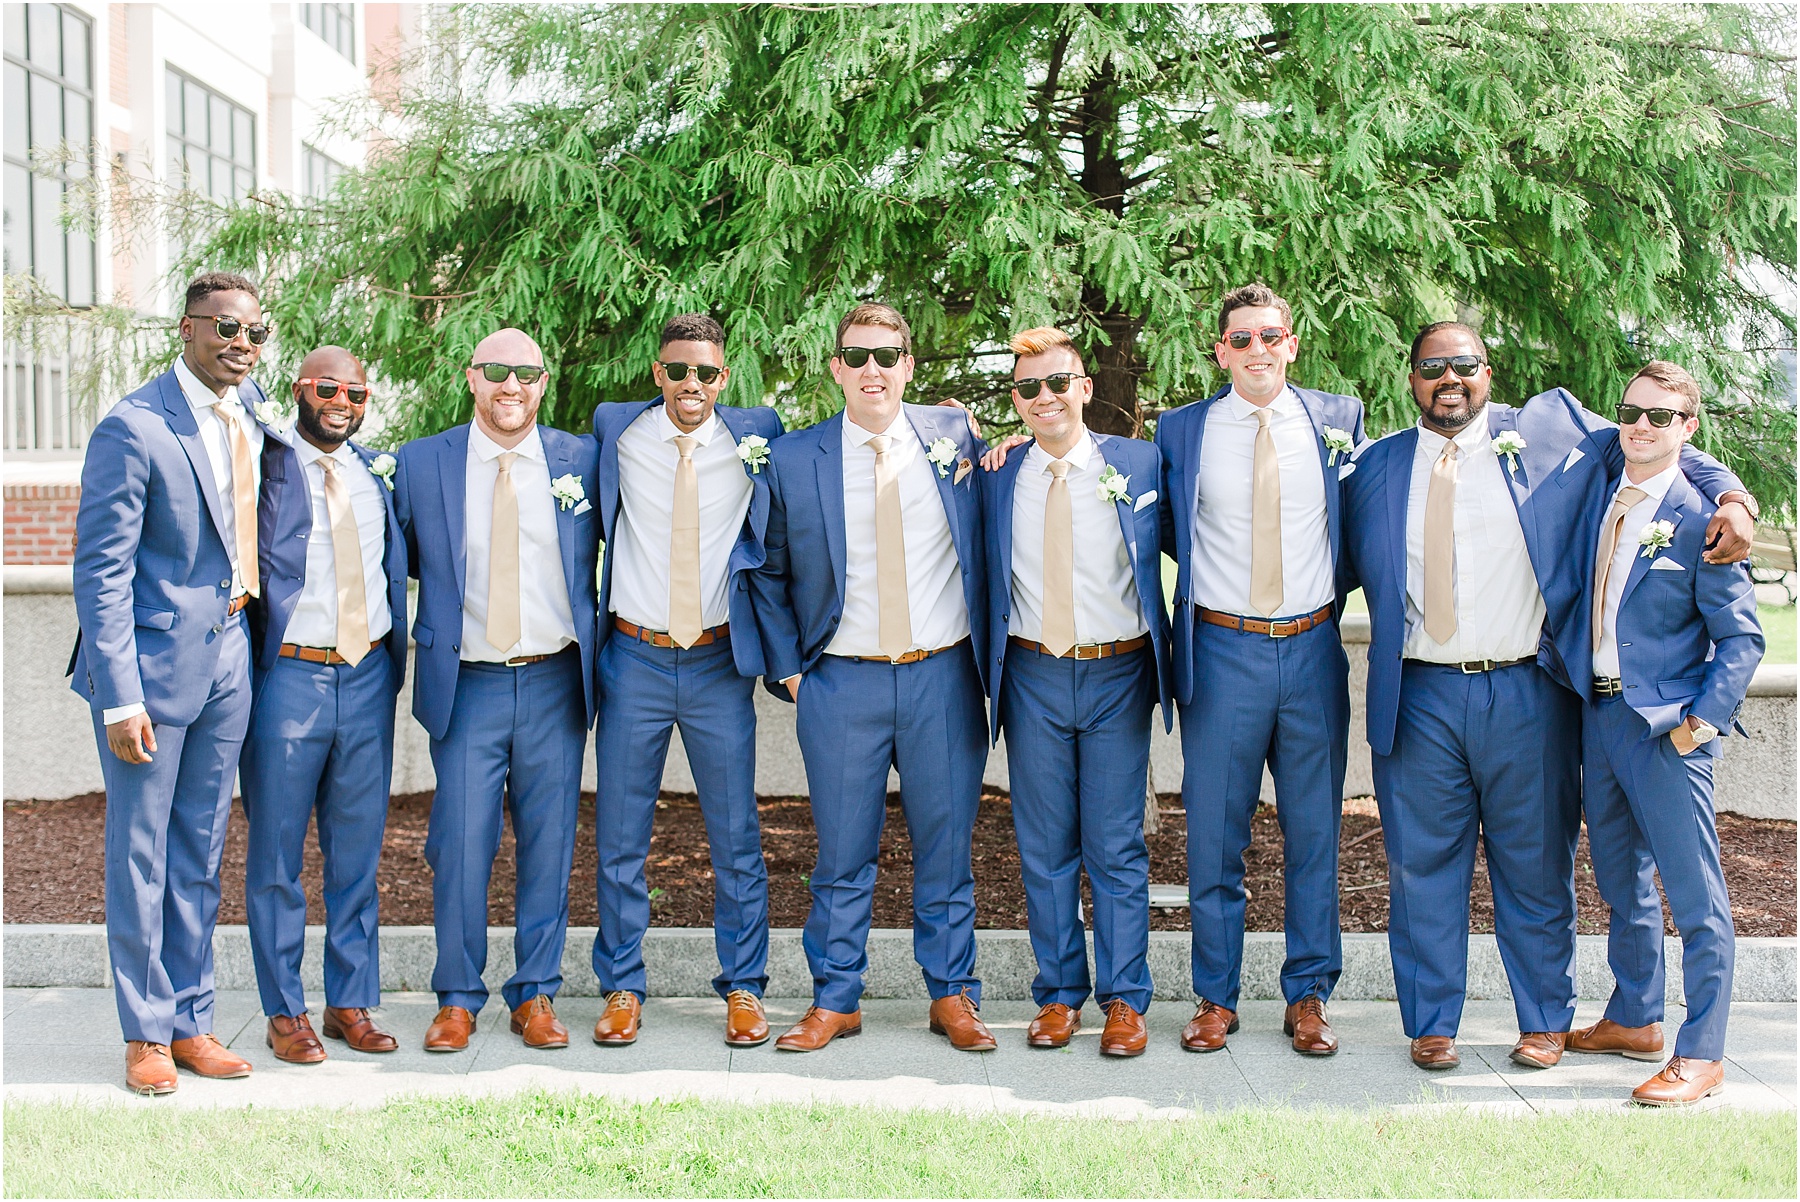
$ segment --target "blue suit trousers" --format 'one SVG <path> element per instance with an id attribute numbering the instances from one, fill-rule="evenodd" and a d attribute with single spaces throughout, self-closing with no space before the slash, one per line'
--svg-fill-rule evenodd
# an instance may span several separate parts
<path id="1" fill-rule="evenodd" d="M 1142 829 L 1153 709 L 1156 701 L 1155 665 L 1149 651 L 1094 660 L 1063 659 L 1009 644 L 1000 704 L 1011 778 L 1013 819 L 1020 851 L 1031 941 L 1038 968 L 1031 990 L 1038 1005 L 1058 1003 L 1079 1009 L 1090 994 L 1089 965 L 1080 912 L 1082 871 L 1085 866 L 1092 893 L 1095 966 L 1092 991 L 1102 1008 L 1119 998 L 1140 1014 L 1147 1011 L 1153 991 L 1148 965 L 1148 853 Z"/>
<path id="2" fill-rule="evenodd" d="M 227 619 L 217 638 L 224 640 L 207 698 L 196 720 L 184 727 L 154 724 L 157 747 L 150 764 L 125 764 L 109 750 L 100 706 L 92 710 L 107 798 L 104 836 L 106 924 L 116 1000 L 124 1039 L 164 1044 L 213 1031 L 214 983 L 212 940 L 220 897 L 219 873 L 234 781 L 251 709 L 250 654 L 247 626 L 241 614 Z"/>
<path id="3" fill-rule="evenodd" d="M 1374 779 L 1389 867 L 1390 950 L 1404 1031 L 1409 1038 L 1457 1035 L 1465 996 L 1471 884 L 1478 840 L 1484 848 L 1494 897 L 1496 935 L 1521 1032 L 1567 1032 L 1574 1013 L 1575 898 L 1572 872 L 1580 815 L 1580 701 L 1532 663 L 1465 675 L 1458 667 L 1408 662 L 1403 666 L 1394 750 L 1373 757 Z"/>
<path id="4" fill-rule="evenodd" d="M 1713 803 L 1713 780 L 1718 751 L 1717 739 L 1682 757 L 1666 735 L 1652 736 L 1645 720 L 1620 698 L 1606 698 L 1585 707 L 1583 734 L 1584 801 L 1595 881 L 1611 912 L 1608 952 L 1616 983 L 1604 1016 L 1624 1026 L 1643 1026 L 1664 1019 L 1663 909 L 1652 874 L 1659 873 L 1672 917 L 1683 942 L 1683 972 L 1687 1013 L 1675 1042 L 1674 1056 L 1722 1060 L 1733 978 L 1734 930 L 1717 837 Z"/>
<path id="5" fill-rule="evenodd" d="M 300 880 L 307 829 L 315 816 L 323 866 L 326 937 L 324 963 L 325 1004 L 343 1009 L 380 1005 L 377 878 L 392 776 L 395 715 L 394 667 L 385 650 L 377 647 L 352 668 L 278 657 L 257 688 L 241 762 L 241 784 L 248 829 L 246 908 L 261 1001 L 265 1014 L 295 1016 L 308 1009 L 300 977 L 307 912 Z"/>
<path id="6" fill-rule="evenodd" d="M 760 996 L 767 982 L 768 886 L 754 791 L 756 717 L 752 701 L 757 680 L 738 675 L 729 639 L 691 649 L 661 648 L 615 633 L 600 653 L 601 702 L 596 741 L 599 770 L 596 811 L 598 923 L 592 961 L 602 992 L 625 990 L 644 998 L 647 984 L 641 945 L 651 918 L 645 871 L 655 809 L 673 730 L 679 726 L 694 779 L 707 835 L 714 880 L 714 938 L 721 970 L 712 983 L 720 996 L 742 989 Z"/>
<path id="7" fill-rule="evenodd" d="M 1346 659 L 1335 621 L 1279 640 L 1204 623 L 1195 625 L 1194 702 L 1180 709 L 1192 940 L 1192 986 L 1198 997 L 1235 1010 L 1239 996 L 1245 925 L 1244 855 L 1249 846 L 1266 763 L 1275 783 L 1278 822 L 1283 833 L 1285 958 L 1280 985 L 1289 1004 L 1310 996 L 1328 999 L 1343 968 L 1337 874 L 1349 712 Z"/>
<path id="8" fill-rule="evenodd" d="M 507 1007 L 513 1010 L 539 993 L 553 998 L 560 986 L 586 724 L 581 657 L 573 646 L 547 660 L 520 666 L 463 662 L 458 673 L 451 719 L 445 738 L 430 743 L 437 782 L 425 853 L 432 870 L 437 962 L 431 982 L 441 1004 L 479 1012 L 489 995 L 483 980 L 488 945 L 488 892 L 493 863 L 502 839 L 504 811 L 510 811 L 516 843 L 515 972 L 502 989 Z"/>
<path id="9" fill-rule="evenodd" d="M 837 1013 L 857 1010 L 862 990 L 889 768 L 899 771 L 901 799 L 912 843 L 915 956 L 932 999 L 965 991 L 978 1004 L 971 844 L 987 751 L 987 731 L 981 686 L 970 648 L 966 642 L 926 659 L 900 665 L 824 655 L 802 679 L 797 702 L 797 733 L 806 769 L 819 848 L 810 883 L 812 901 L 802 940 L 814 978 L 814 1004 Z"/>

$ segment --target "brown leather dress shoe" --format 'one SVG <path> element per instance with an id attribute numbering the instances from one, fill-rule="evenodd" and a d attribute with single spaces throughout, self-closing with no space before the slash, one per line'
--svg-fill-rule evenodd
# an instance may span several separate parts
<path id="1" fill-rule="evenodd" d="M 1041 1048 L 1062 1048 L 1068 1045 L 1072 1037 L 1081 1027 L 1081 1011 L 1061 1003 L 1049 1003 L 1042 1006 L 1038 1014 L 1028 1026 L 1027 1041 L 1029 1046 Z"/>
<path id="2" fill-rule="evenodd" d="M 1560 1062 L 1567 1037 L 1566 1032 L 1522 1032 L 1510 1053 L 1511 1061 L 1524 1067 L 1542 1069 L 1554 1067 Z"/>
<path id="3" fill-rule="evenodd" d="M 166 1045 L 137 1041 L 126 1041 L 126 1087 L 139 1095 L 150 1096 L 166 1095 L 176 1091 L 178 1084 L 176 1068 Z"/>
<path id="4" fill-rule="evenodd" d="M 776 1041 L 776 1048 L 781 1051 L 798 1052 L 810 1052 L 822 1049 L 834 1039 L 858 1035 L 861 1031 L 860 1010 L 845 1013 L 829 1011 L 817 1006 L 811 1006 L 803 1018 Z"/>
<path id="5" fill-rule="evenodd" d="M 1412 1062 L 1423 1070 L 1434 1071 L 1452 1069 L 1460 1065 L 1460 1059 L 1455 1047 L 1454 1036 L 1424 1036 L 1412 1039 L 1410 1051 Z"/>
<path id="6" fill-rule="evenodd" d="M 1147 1031 L 1144 1016 L 1121 999 L 1115 999 L 1106 1008 L 1107 1016 L 1100 1042 L 1101 1055 L 1117 1057 L 1133 1057 L 1143 1054 L 1147 1045 Z"/>
<path id="7" fill-rule="evenodd" d="M 1655 1062 L 1661 1062 L 1664 1047 L 1661 1023 L 1653 1023 L 1639 1027 L 1624 1027 L 1605 1018 L 1592 1026 L 1571 1032 L 1564 1043 L 1567 1050 L 1572 1052 L 1618 1054 L 1630 1059 Z"/>
<path id="8" fill-rule="evenodd" d="M 929 1013 L 929 1027 L 932 1032 L 945 1035 L 956 1050 L 974 1052 L 994 1051 L 998 1043 L 980 1018 L 977 1005 L 969 996 L 966 988 L 958 993 L 933 1000 Z"/>
<path id="9" fill-rule="evenodd" d="M 521 1036 L 525 1046 L 540 1050 L 568 1048 L 569 1044 L 569 1030 L 556 1018 L 551 997 L 540 994 L 528 999 L 512 1012 L 510 1027 L 512 1032 Z"/>
<path id="10" fill-rule="evenodd" d="M 1226 1037 L 1240 1028 L 1236 1011 L 1226 1009 L 1202 998 L 1193 1017 L 1185 1027 L 1181 1037 L 1181 1047 L 1190 1052 L 1213 1052 L 1226 1047 Z"/>
<path id="11" fill-rule="evenodd" d="M 732 1047 L 758 1047 L 770 1038 L 770 1030 L 761 998 L 746 990 L 733 990 L 727 994 L 727 1012 L 725 1042 Z"/>
<path id="12" fill-rule="evenodd" d="M 1331 1056 L 1338 1050 L 1338 1042 L 1327 1018 L 1324 1000 L 1316 996 L 1308 996 L 1288 1006 L 1284 1013 L 1283 1034 L 1291 1037 L 1293 1050 L 1303 1055 L 1318 1056 Z"/>
<path id="13" fill-rule="evenodd" d="M 232 1079 L 250 1076 L 253 1066 L 246 1060 L 227 1049 L 211 1033 L 173 1041 L 169 1044 L 171 1060 L 178 1066 L 203 1077 L 218 1079 Z"/>
<path id="14" fill-rule="evenodd" d="M 443 1006 L 437 1013 L 424 1038 L 424 1050 L 431 1052 L 455 1052 L 467 1049 L 470 1037 L 476 1029 L 476 1018 L 468 1009 L 455 1006 Z"/>
<path id="15" fill-rule="evenodd" d="M 1682 1107 L 1692 1105 L 1706 1097 L 1721 1091 L 1724 1085 L 1722 1061 L 1704 1061 L 1676 1056 L 1671 1059 L 1664 1069 L 1632 1092 L 1631 1100 L 1639 1105 L 1659 1107 Z"/>
<path id="16" fill-rule="evenodd" d="M 309 1016 L 304 1013 L 297 1016 L 276 1015 L 268 1017 L 266 1043 L 274 1052 L 276 1058 L 285 1062 L 299 1064 L 317 1064 L 327 1059 L 326 1051 L 310 1023 Z"/>
<path id="17" fill-rule="evenodd" d="M 593 1039 L 595 1043 L 604 1046 L 628 1046 L 636 1042 L 641 1024 L 641 1001 L 632 992 L 620 990 L 607 995 L 606 1004 L 594 1028 Z"/>
<path id="18" fill-rule="evenodd" d="M 377 1026 L 366 1008 L 339 1008 L 327 1006 L 324 1010 L 321 1030 L 325 1037 L 343 1041 L 354 1050 L 367 1053 L 383 1053 L 396 1051 L 400 1045 L 395 1037 Z"/>

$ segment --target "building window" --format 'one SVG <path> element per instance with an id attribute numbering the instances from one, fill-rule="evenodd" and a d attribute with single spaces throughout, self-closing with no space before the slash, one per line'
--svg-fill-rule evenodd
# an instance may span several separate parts
<path id="1" fill-rule="evenodd" d="M 355 62 L 354 17 L 354 5 L 349 3 L 304 3 L 299 5 L 301 23 L 347 59 Z"/>
<path id="2" fill-rule="evenodd" d="M 247 197 L 255 185 L 255 119 L 252 113 L 185 75 L 171 69 L 167 72 L 168 148 L 170 181 L 226 204 Z"/>
<path id="3" fill-rule="evenodd" d="M 4 4 L 4 270 L 37 275 L 49 290 L 73 305 L 92 305 L 95 300 L 96 253 L 93 238 L 85 231 L 62 228 L 64 194 L 92 171 L 93 99 L 90 22 L 82 15 L 58 4 Z M 66 144 L 76 152 L 64 162 L 45 162 Z"/>
<path id="4" fill-rule="evenodd" d="M 302 171 L 301 190 L 303 195 L 315 198 L 324 198 L 329 196 L 345 169 L 341 164 L 309 144 L 302 143 Z"/>

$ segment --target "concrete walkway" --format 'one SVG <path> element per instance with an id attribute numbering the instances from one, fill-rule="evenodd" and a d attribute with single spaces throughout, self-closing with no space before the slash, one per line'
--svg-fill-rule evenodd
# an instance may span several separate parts
<path id="1" fill-rule="evenodd" d="M 692 1098 L 746 1102 L 831 1102 L 1007 1113 L 1033 1112 L 1114 1117 L 1169 1117 L 1246 1105 L 1425 1107 L 1463 1104 L 1518 1113 L 1582 1106 L 1618 1108 L 1655 1067 L 1610 1056 L 1570 1056 L 1552 1071 L 1521 1070 L 1506 1058 L 1517 1029 L 1509 1002 L 1471 1001 L 1463 1019 L 1460 1069 L 1429 1075 L 1411 1066 L 1393 1002 L 1344 1001 L 1330 1008 L 1344 1050 L 1330 1059 L 1300 1058 L 1280 1035 L 1280 1002 L 1244 1002 L 1241 1029 L 1224 1053 L 1197 1056 L 1180 1050 L 1177 1036 L 1192 1007 L 1158 1001 L 1149 1012 L 1151 1048 L 1140 1058 L 1116 1062 L 1097 1054 L 1100 1014 L 1091 1003 L 1083 1015 L 1090 1024 L 1065 1051 L 1026 1048 L 1023 1030 L 1036 1009 L 1028 1002 L 992 1001 L 983 1010 L 1002 1047 L 985 1055 L 957 1053 L 926 1028 L 926 1004 L 909 1000 L 864 1001 L 864 1034 L 809 1055 L 726 1048 L 722 1040 L 723 1003 L 711 998 L 651 998 L 642 1035 L 632 1048 L 598 1048 L 588 1039 L 602 1000 L 567 996 L 558 1008 L 574 1039 L 566 1051 L 529 1051 L 508 1030 L 507 1014 L 497 999 L 484 1010 L 468 1052 L 427 1055 L 419 1045 L 436 1007 L 429 993 L 389 993 L 380 1020 L 402 1040 L 400 1052 L 367 1056 L 326 1040 L 330 1060 L 318 1066 L 281 1065 L 264 1045 L 264 1022 L 253 992 L 220 993 L 215 1031 L 257 1069 L 247 1080 L 210 1082 L 182 1072 L 179 1092 L 165 1099 L 138 1099 L 123 1089 L 123 1048 L 111 990 L 74 988 L 4 990 L 4 1092 L 9 1100 L 62 1100 L 150 1106 L 373 1106 L 406 1095 L 503 1095 L 531 1089 L 572 1090 L 630 1101 Z M 1704 1105 L 1793 1111 L 1796 1105 L 1796 1009 L 1794 1003 L 1738 1002 L 1732 1010 L 1725 1092 Z M 804 1001 L 776 999 L 768 1007 L 777 1034 L 803 1013 Z M 1599 1018 L 1599 1003 L 1581 1003 L 1577 1025 Z"/>

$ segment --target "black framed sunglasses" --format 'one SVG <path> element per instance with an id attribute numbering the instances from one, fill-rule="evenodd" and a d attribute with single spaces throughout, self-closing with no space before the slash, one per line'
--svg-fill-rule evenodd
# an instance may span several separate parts
<path id="1" fill-rule="evenodd" d="M 210 320 L 215 324 L 215 330 L 219 339 L 229 342 L 235 339 L 243 331 L 252 345 L 259 346 L 265 343 L 271 332 L 271 327 L 263 323 L 259 323 L 247 325 L 236 317 L 220 315 L 202 315 L 189 313 L 184 315 L 191 320 L 201 321 Z"/>
<path id="2" fill-rule="evenodd" d="M 359 405 L 366 403 L 370 393 L 369 387 L 362 384 L 348 384 L 329 378 L 300 378 L 295 383 L 301 386 L 311 385 L 316 397 L 321 400 L 329 400 L 335 397 L 341 388 L 350 404 Z"/>
<path id="3" fill-rule="evenodd" d="M 1253 338 L 1259 339 L 1264 347 L 1272 347 L 1289 336 L 1290 332 L 1286 327 L 1269 326 L 1253 331 L 1249 329 L 1236 329 L 1228 331 L 1223 338 L 1227 345 L 1236 350 L 1244 350 L 1250 346 Z"/>
<path id="4" fill-rule="evenodd" d="M 1487 362 L 1484 357 L 1475 355 L 1459 355 L 1448 357 L 1439 356 L 1424 358 L 1414 362 L 1413 368 L 1422 379 L 1435 380 L 1441 378 L 1448 368 L 1460 378 L 1472 378 Z"/>
<path id="5" fill-rule="evenodd" d="M 511 375 L 516 376 L 520 384 L 527 386 L 535 383 L 547 373 L 547 368 L 541 365 L 511 365 L 494 362 L 485 362 L 471 365 L 481 371 L 484 378 L 491 383 L 502 383 Z"/>
<path id="6" fill-rule="evenodd" d="M 881 368 L 893 368 L 906 352 L 900 347 L 891 347 L 869 348 L 840 346 L 835 354 L 850 369 L 861 369 L 872 355 Z"/>
<path id="7" fill-rule="evenodd" d="M 1627 426 L 1634 425 L 1641 419 L 1647 419 L 1652 426 L 1659 429 L 1667 428 L 1676 421 L 1684 421 L 1693 415 L 1681 410 L 1665 408 L 1655 408 L 1624 404 L 1619 404 L 1617 411 L 1618 424 Z"/>
<path id="8" fill-rule="evenodd" d="M 660 364 L 668 380 L 678 382 L 683 381 L 691 370 L 701 385 L 710 385 L 719 377 L 723 369 L 709 364 L 691 365 L 680 362 L 666 362 Z"/>
<path id="9" fill-rule="evenodd" d="M 1075 380 L 1090 378 L 1088 376 L 1074 373 L 1059 373 L 1041 378 L 1026 378 L 1015 380 L 1012 385 L 1022 399 L 1031 400 L 1038 397 L 1043 386 L 1047 385 L 1052 393 L 1059 396 L 1066 394 Z"/>

